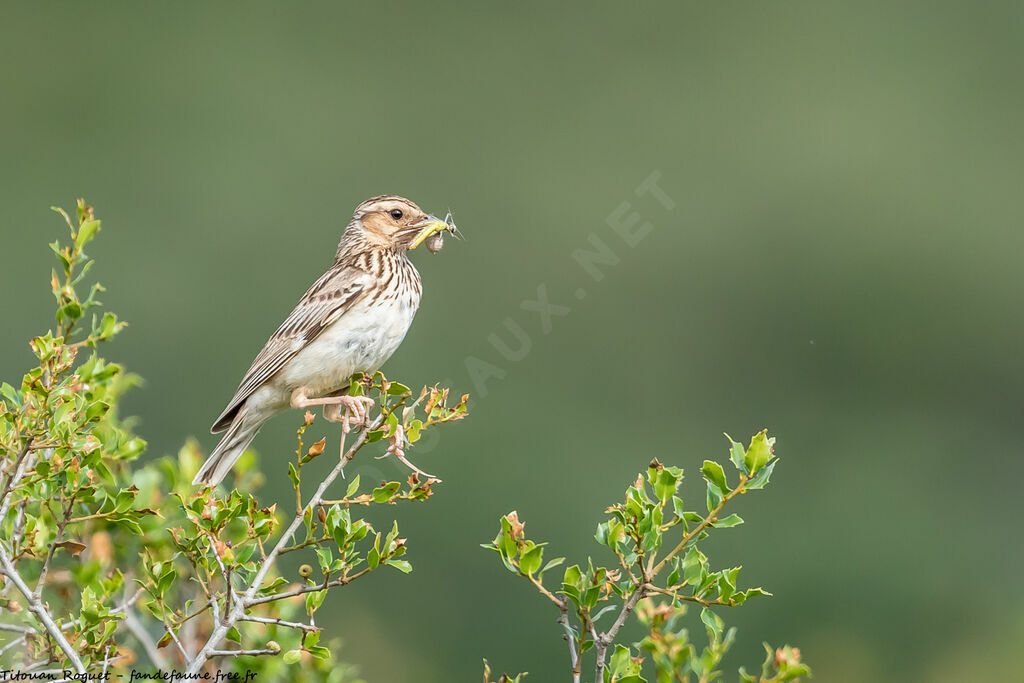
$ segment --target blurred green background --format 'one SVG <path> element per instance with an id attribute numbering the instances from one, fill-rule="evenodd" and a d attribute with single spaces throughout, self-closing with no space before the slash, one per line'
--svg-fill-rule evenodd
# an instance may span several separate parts
<path id="1" fill-rule="evenodd" d="M 188 434 L 213 447 L 208 430 L 258 348 L 326 265 L 355 204 L 374 193 L 400 193 L 439 213 L 450 207 L 467 238 L 434 255 L 416 252 L 426 291 L 417 322 L 386 372 L 412 385 L 445 380 L 477 397 L 471 419 L 450 428 L 418 464 L 446 479 L 429 505 L 396 507 L 416 570 L 410 577 L 382 574 L 328 599 L 331 628 L 370 681 L 479 681 L 480 658 L 540 681 L 564 680 L 566 654 L 550 606 L 477 544 L 493 537 L 499 515 L 517 508 L 531 536 L 575 560 L 604 556 L 590 537 L 602 511 L 653 456 L 696 473 L 702 458 L 727 456 L 723 430 L 744 438 L 765 425 L 777 434 L 781 462 L 769 491 L 740 501 L 748 523 L 708 547 L 718 567 L 742 561 L 747 581 L 776 595 L 722 615 L 741 630 L 730 666 L 760 662 L 762 640 L 799 645 L 821 681 L 1003 681 L 1021 675 L 1016 649 L 1024 635 L 1021 427 L 1024 179 L 1024 5 L 1006 2 L 655 3 L 635 7 L 555 4 L 125 3 L 4 3 L 0 25 L 0 90 L 2 326 L 0 376 L 11 382 L 31 363 L 26 339 L 52 325 L 47 242 L 65 233 L 49 206 L 85 196 L 103 220 L 94 273 L 109 289 L 104 301 L 132 326 L 106 353 L 147 378 L 126 404 L 156 456 L 175 452 Z M 277 418 L 256 441 L 270 474 L 267 501 L 286 498 L 284 469 L 298 415 Z M 569 254 L 602 239 L 621 260 L 596 283 Z M 626 246 L 607 221 L 624 201 L 654 227 L 636 247 Z M 521 307 L 542 284 L 552 302 L 571 308 L 544 333 L 539 315 Z M 506 361 L 487 338 L 493 333 L 515 346 L 506 317 L 525 329 L 532 344 L 522 360 Z M 475 387 L 465 363 L 473 356 L 504 373 Z M 675 208 L 634 191 L 653 172 Z M 365 479 L 403 473 L 383 459 L 360 466 Z"/>

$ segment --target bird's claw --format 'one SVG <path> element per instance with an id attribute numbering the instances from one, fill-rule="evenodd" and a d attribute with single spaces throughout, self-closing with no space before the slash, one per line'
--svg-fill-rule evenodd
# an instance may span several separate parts
<path id="1" fill-rule="evenodd" d="M 377 404 L 371 398 L 364 396 L 354 396 L 344 395 L 332 399 L 331 403 L 324 405 L 324 418 L 329 421 L 342 423 L 343 434 L 348 434 L 351 430 L 351 425 L 360 426 L 366 425 L 368 421 L 368 411 Z"/>

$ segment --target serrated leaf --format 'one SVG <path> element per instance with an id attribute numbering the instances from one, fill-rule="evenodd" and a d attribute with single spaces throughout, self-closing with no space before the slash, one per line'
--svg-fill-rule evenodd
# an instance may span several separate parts
<path id="1" fill-rule="evenodd" d="M 744 463 L 745 451 L 742 444 L 733 440 L 726 432 L 725 436 L 730 441 L 730 459 L 736 468 L 738 470 L 742 473 L 748 473 Z"/>
<path id="2" fill-rule="evenodd" d="M 721 519 L 714 523 L 714 528 L 729 528 L 737 526 L 743 523 L 744 520 L 737 514 L 733 513 L 724 518 Z"/>
<path id="3" fill-rule="evenodd" d="M 756 490 L 764 488 L 768 484 L 773 471 L 779 460 L 775 459 L 766 466 L 759 470 L 757 474 L 751 478 L 749 482 L 747 482 L 746 487 L 749 490 Z"/>
<path id="4" fill-rule="evenodd" d="M 764 466 L 768 463 L 772 456 L 772 440 L 767 435 L 767 430 L 762 430 L 753 437 L 744 457 L 744 464 L 751 475 L 755 475 Z"/>
<path id="5" fill-rule="evenodd" d="M 720 617 L 719 617 L 712 611 L 706 607 L 702 609 L 700 617 L 702 621 L 708 629 L 714 636 L 714 640 L 720 638 L 724 624 Z"/>
<path id="6" fill-rule="evenodd" d="M 727 483 L 724 471 L 721 465 L 716 462 L 709 460 L 705 460 L 701 470 L 706 479 L 710 482 L 715 484 L 724 493 L 728 493 L 730 490 Z"/>

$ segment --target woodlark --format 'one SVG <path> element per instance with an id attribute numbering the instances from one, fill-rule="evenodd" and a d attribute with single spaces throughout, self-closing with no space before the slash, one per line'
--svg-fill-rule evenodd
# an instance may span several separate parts
<path id="1" fill-rule="evenodd" d="M 350 414 L 358 421 L 365 420 L 366 398 L 332 395 L 344 390 L 355 372 L 375 372 L 397 349 L 407 332 L 421 300 L 421 277 L 406 253 L 426 241 L 431 252 L 440 248 L 444 231 L 455 233 L 454 224 L 423 212 L 416 204 L 399 196 L 379 196 L 360 203 L 342 236 L 332 266 L 312 285 L 256 357 L 230 402 L 212 427 L 211 433 L 226 432 L 193 480 L 194 485 L 213 486 L 220 482 L 269 418 L 288 407 L 304 408 L 322 404 L 326 418 L 336 420 L 343 409 L 350 412 L 344 418 L 346 430 Z"/>

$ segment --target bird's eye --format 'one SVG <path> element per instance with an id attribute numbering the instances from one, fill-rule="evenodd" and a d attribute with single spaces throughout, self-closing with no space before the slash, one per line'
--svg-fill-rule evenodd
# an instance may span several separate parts
<path id="1" fill-rule="evenodd" d="M 402 219 L 403 213 L 400 209 L 393 209 L 388 212 L 393 219 L 398 220 Z"/>

